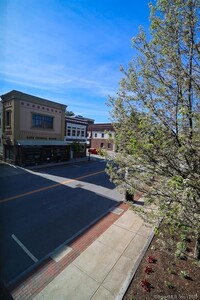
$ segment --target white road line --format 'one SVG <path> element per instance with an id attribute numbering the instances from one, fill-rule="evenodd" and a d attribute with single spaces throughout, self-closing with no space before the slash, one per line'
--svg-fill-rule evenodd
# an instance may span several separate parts
<path id="1" fill-rule="evenodd" d="M 38 262 L 38 259 L 25 247 L 17 237 L 13 234 L 11 235 L 12 237 L 16 242 L 26 253 L 34 262 Z"/>

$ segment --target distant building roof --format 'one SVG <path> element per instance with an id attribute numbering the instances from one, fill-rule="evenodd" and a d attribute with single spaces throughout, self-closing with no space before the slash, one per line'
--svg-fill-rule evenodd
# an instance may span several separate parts
<path id="1" fill-rule="evenodd" d="M 113 125 L 110 123 L 100 123 L 98 124 L 90 124 L 88 127 L 88 131 L 114 131 Z"/>
<path id="2" fill-rule="evenodd" d="M 84 117 L 79 115 L 74 115 L 76 116 L 66 116 L 66 121 L 70 123 L 71 123 L 75 122 L 73 123 L 86 124 L 93 124 L 94 122 L 94 120 L 89 118 Z"/>

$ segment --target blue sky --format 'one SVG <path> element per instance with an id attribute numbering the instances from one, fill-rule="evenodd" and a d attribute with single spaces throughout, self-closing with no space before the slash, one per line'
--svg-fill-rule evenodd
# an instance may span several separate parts
<path id="1" fill-rule="evenodd" d="M 149 14 L 148 1 L 144 0 L 47 0 L 0 0 L 0 7 L 1 14 L 0 23 L 1 32 L 0 37 L 0 95 L 14 89 L 68 105 L 68 110 L 72 110 L 76 114 L 95 119 L 95 123 L 110 122 L 108 108 L 105 104 L 109 96 L 115 96 L 119 86 L 119 82 L 122 75 L 119 70 L 120 65 L 127 66 L 130 60 L 134 57 L 135 53 L 131 46 L 131 38 L 137 34 L 140 24 L 147 30 L 149 26 Z"/>

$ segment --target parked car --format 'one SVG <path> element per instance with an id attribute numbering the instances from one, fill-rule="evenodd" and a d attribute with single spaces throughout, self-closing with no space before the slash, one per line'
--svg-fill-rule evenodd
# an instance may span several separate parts
<path id="1" fill-rule="evenodd" d="M 87 151 L 91 154 L 97 154 L 97 149 L 95 148 L 91 148 Z"/>

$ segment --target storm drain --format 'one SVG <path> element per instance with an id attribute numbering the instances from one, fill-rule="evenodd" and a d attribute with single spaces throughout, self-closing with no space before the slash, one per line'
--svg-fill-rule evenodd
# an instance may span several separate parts
<path id="1" fill-rule="evenodd" d="M 52 256 L 51 254 L 51 258 L 56 262 L 58 262 L 63 258 L 70 252 L 72 251 L 72 248 L 71 248 L 66 245 L 65 245 L 56 251 L 55 252 Z"/>
<path id="2" fill-rule="evenodd" d="M 125 210 L 120 208 L 119 208 L 116 208 L 112 209 L 109 211 L 115 214 L 119 215 Z"/>

